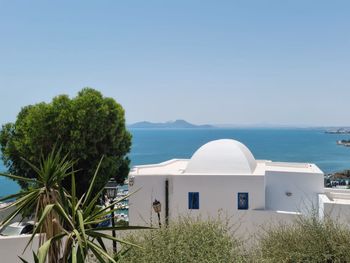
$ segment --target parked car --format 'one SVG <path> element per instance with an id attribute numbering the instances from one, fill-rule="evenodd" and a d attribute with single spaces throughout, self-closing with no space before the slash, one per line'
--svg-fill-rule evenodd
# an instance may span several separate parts
<path id="1" fill-rule="evenodd" d="M 33 222 L 16 222 L 2 228 L 0 232 L 0 235 L 3 236 L 14 236 L 27 234 L 31 234 L 33 230 L 34 225 Z"/>

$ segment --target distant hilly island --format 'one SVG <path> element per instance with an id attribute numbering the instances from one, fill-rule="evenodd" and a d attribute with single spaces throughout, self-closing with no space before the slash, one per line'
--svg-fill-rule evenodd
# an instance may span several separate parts
<path id="1" fill-rule="evenodd" d="M 139 122 L 132 124 L 128 125 L 128 128 L 134 128 L 153 129 L 160 129 L 164 128 L 165 129 L 174 129 L 199 128 L 212 128 L 216 127 L 208 124 L 204 125 L 196 125 L 188 122 L 184 120 L 175 120 L 177 121 L 172 121 L 161 123 L 156 123 L 145 121 Z"/>

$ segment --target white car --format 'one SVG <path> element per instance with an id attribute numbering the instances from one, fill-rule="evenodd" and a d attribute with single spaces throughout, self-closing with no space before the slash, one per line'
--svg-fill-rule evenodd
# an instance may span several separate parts
<path id="1" fill-rule="evenodd" d="M 34 226 L 32 222 L 16 222 L 2 228 L 0 232 L 0 235 L 3 236 L 14 236 L 27 234 L 31 234 L 33 230 L 33 226 Z"/>

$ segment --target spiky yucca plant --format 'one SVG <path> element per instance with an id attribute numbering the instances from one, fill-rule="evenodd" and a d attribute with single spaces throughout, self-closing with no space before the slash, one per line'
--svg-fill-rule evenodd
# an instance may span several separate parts
<path id="1" fill-rule="evenodd" d="M 104 189 L 100 189 L 99 193 L 93 194 L 97 175 L 103 159 L 101 158 L 88 190 L 79 200 L 76 195 L 76 186 L 75 175 L 73 169 L 74 162 L 67 161 L 67 157 L 60 158 L 60 151 L 53 151 L 47 158 L 42 160 L 40 167 L 38 168 L 30 164 L 38 174 L 38 179 L 29 179 L 13 175 L 1 174 L 12 179 L 23 180 L 32 184 L 32 189 L 15 195 L 9 196 L 1 200 L 18 199 L 8 207 L 15 207 L 15 211 L 10 214 L 2 224 L 7 224 L 16 216 L 28 207 L 36 206 L 35 215 L 36 223 L 32 234 L 26 248 L 31 244 L 36 234 L 45 233 L 45 235 L 40 235 L 39 249 L 37 253 L 33 253 L 35 262 L 41 263 L 48 262 L 52 263 L 61 262 L 83 263 L 91 251 L 100 262 L 116 262 L 113 255 L 109 254 L 103 240 L 114 240 L 118 242 L 134 246 L 136 245 L 121 240 L 101 231 L 140 229 L 144 229 L 144 227 L 121 226 L 113 227 L 95 228 L 98 224 L 106 220 L 106 216 L 117 210 L 116 204 L 129 197 L 128 196 L 113 202 L 105 207 L 100 207 L 96 205 L 98 200 Z M 60 186 L 63 179 L 71 175 L 71 193 Z M 21 258 L 22 262 L 28 262 Z"/>
<path id="2" fill-rule="evenodd" d="M 62 180 L 73 173 L 73 168 L 74 162 L 67 159 L 67 155 L 61 158 L 61 149 L 56 150 L 55 147 L 52 152 L 46 157 L 41 158 L 39 166 L 37 166 L 23 159 L 36 173 L 36 179 L 31 179 L 9 174 L 0 173 L 0 175 L 12 179 L 23 181 L 29 183 L 29 188 L 16 194 L 2 198 L 0 201 L 7 201 L 15 199 L 15 201 L 5 208 L 6 209 L 14 208 L 14 211 L 7 216 L 1 224 L 1 226 L 9 224 L 17 215 L 30 212 L 29 213 L 33 215 L 35 224 L 45 215 L 45 219 L 41 221 L 36 230 L 37 233 L 45 233 L 45 235 L 39 235 L 39 245 L 43 245 L 48 240 L 54 237 L 61 232 L 62 224 L 62 220 L 60 216 L 55 210 L 48 209 L 46 208 L 60 202 L 62 197 L 67 195 L 66 191 L 61 186 Z M 50 262 L 58 262 L 58 258 L 62 243 L 60 242 L 56 242 L 48 248 L 48 257 Z"/>
<path id="3" fill-rule="evenodd" d="M 123 241 L 101 231 L 140 229 L 144 229 L 144 227 L 123 226 L 112 227 L 96 228 L 96 225 L 106 220 L 106 216 L 117 210 L 116 204 L 129 197 L 127 196 L 113 202 L 104 208 L 96 206 L 97 200 L 102 195 L 103 187 L 97 195 L 92 196 L 92 190 L 94 186 L 97 174 L 102 161 L 101 159 L 89 188 L 87 192 L 79 200 L 76 196 L 75 184 L 75 177 L 72 173 L 72 191 L 71 195 L 66 195 L 62 203 L 57 203 L 53 205 L 47 206 L 48 211 L 55 210 L 63 220 L 64 224 L 64 228 L 61 233 L 46 241 L 39 249 L 38 257 L 39 261 L 45 259 L 48 253 L 47 248 L 58 240 L 65 239 L 65 244 L 63 249 L 61 261 L 64 263 L 68 262 L 77 263 L 85 262 L 86 258 L 91 251 L 100 262 L 116 262 L 113 256 L 108 253 L 103 240 L 112 240 L 129 245 L 139 247 L 136 245 Z M 44 221 L 47 213 L 42 216 L 39 222 Z M 37 232 L 35 228 L 33 235 Z"/>

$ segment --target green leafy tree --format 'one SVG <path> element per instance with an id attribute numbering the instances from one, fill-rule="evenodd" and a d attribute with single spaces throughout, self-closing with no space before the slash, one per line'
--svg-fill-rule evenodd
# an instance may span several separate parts
<path id="1" fill-rule="evenodd" d="M 62 145 L 62 154 L 67 154 L 69 159 L 78 160 L 74 168 L 78 171 L 76 175 L 77 179 L 77 191 L 78 197 L 88 188 L 99 159 L 103 155 L 105 159 L 96 182 L 94 192 L 107 182 L 113 176 L 117 182 L 123 182 L 129 171 L 129 159 L 125 156 L 130 152 L 131 142 L 131 134 L 126 130 L 124 112 L 123 108 L 114 99 L 103 97 L 101 93 L 91 88 L 83 88 L 76 97 L 71 99 L 66 95 L 57 96 L 49 103 L 40 103 L 22 108 L 15 123 L 4 124 L 0 133 L 0 144 L 3 160 L 10 173 L 19 174 L 26 178 L 36 178 L 36 174 L 32 167 L 28 166 L 21 157 L 23 157 L 34 165 L 39 165 L 41 155 L 47 156 L 52 150 L 55 145 Z M 66 187 L 70 188 L 70 179 L 62 182 Z M 23 188 L 28 188 L 27 182 L 18 181 Z"/>

